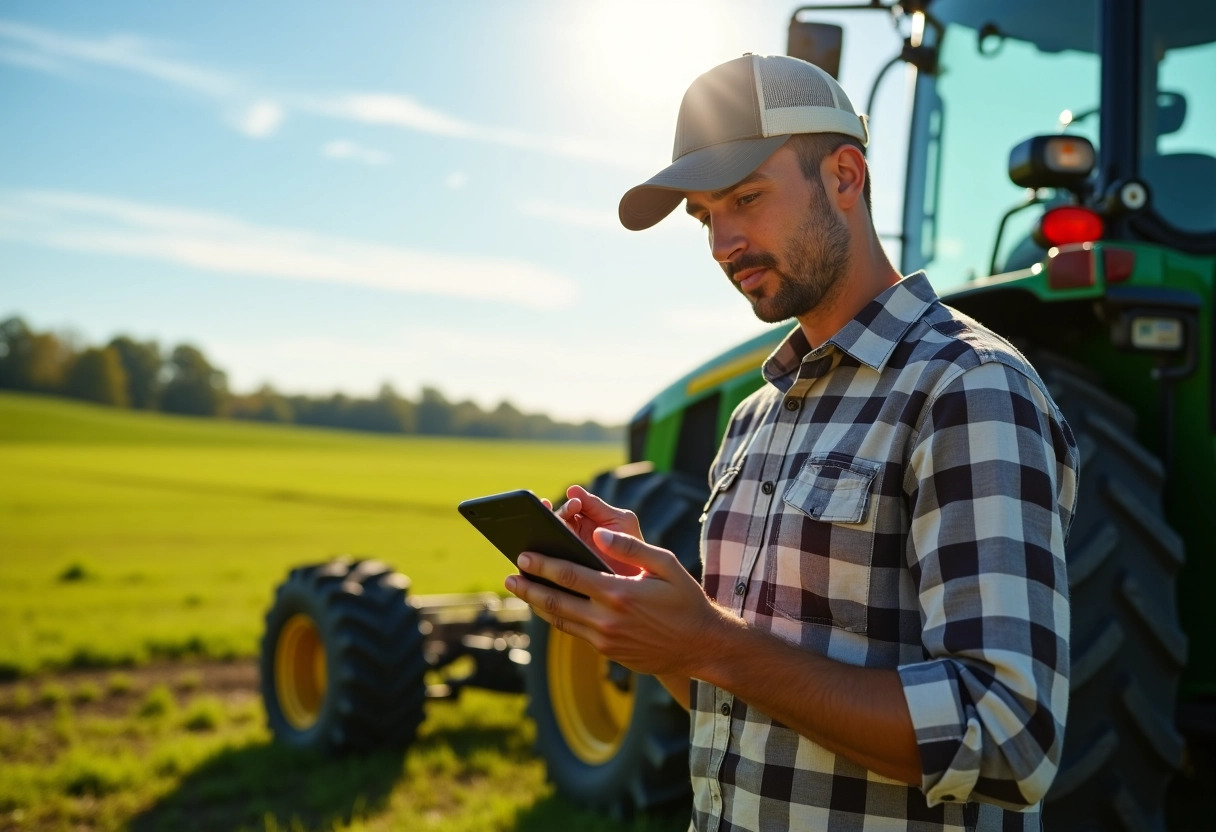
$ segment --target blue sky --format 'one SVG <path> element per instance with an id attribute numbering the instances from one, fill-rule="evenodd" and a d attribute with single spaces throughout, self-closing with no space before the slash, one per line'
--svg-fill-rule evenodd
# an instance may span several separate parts
<path id="1" fill-rule="evenodd" d="M 672 379 L 763 328 L 709 257 L 702 232 L 680 212 L 649 232 L 627 233 L 615 221 L 619 195 L 669 162 L 674 116 L 684 89 L 696 74 L 744 52 L 782 53 L 792 2 L 717 0 L 657 2 L 546 0 L 419 2 L 16 2 L 0 0 L 0 318 L 19 313 L 36 329 L 71 329 L 91 343 L 122 333 L 200 346 L 242 392 L 268 382 L 287 392 L 372 394 L 385 381 L 412 397 L 424 383 L 489 406 L 503 399 L 564 418 L 622 421 Z M 843 84 L 860 109 L 872 70 L 895 47 L 847 42 Z"/>

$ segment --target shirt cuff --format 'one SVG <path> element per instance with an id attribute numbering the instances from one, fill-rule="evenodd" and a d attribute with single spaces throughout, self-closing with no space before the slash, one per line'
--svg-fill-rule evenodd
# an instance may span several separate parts
<path id="1" fill-rule="evenodd" d="M 951 671 L 949 660 L 941 659 L 905 665 L 897 668 L 913 726 L 921 760 L 922 786 L 929 807 L 945 802 L 967 802 L 979 776 L 982 747 L 981 727 L 974 713 L 968 714 L 960 699 L 957 681 Z"/>

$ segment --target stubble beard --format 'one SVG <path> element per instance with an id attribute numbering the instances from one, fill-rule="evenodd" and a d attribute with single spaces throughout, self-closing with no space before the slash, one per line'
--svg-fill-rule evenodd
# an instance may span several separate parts
<path id="1" fill-rule="evenodd" d="M 829 207 L 822 183 L 812 182 L 812 194 L 805 221 L 784 252 L 785 270 L 778 269 L 776 259 L 769 253 L 756 253 L 756 265 L 764 265 L 775 273 L 777 286 L 768 297 L 749 293 L 755 315 L 765 323 L 775 323 L 808 314 L 818 307 L 839 288 L 849 265 L 849 234 L 846 224 Z M 747 267 L 741 264 L 736 270 Z"/>

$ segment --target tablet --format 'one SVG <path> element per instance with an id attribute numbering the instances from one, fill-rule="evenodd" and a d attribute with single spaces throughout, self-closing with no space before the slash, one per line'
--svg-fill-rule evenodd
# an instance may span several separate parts
<path id="1" fill-rule="evenodd" d="M 517 565 L 518 554 L 528 551 L 566 560 L 600 572 L 613 573 L 611 569 L 530 490 L 516 490 L 463 501 L 457 506 L 460 513 L 511 562 Z M 526 578 L 566 591 L 570 591 L 547 580 L 525 573 Z"/>

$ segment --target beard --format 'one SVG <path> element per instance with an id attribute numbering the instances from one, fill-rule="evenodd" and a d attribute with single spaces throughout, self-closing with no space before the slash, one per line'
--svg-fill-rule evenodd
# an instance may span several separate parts
<path id="1" fill-rule="evenodd" d="M 786 268 L 778 268 L 778 260 L 768 252 L 746 253 L 728 269 L 728 276 L 748 268 L 763 267 L 770 269 L 777 277 L 777 287 L 767 296 L 758 293 L 747 293 L 757 317 L 768 324 L 806 315 L 817 307 L 839 287 L 849 265 L 849 231 L 843 220 L 830 210 L 822 183 L 815 180 L 812 185 L 810 202 L 804 222 L 786 248 L 783 259 Z"/>

